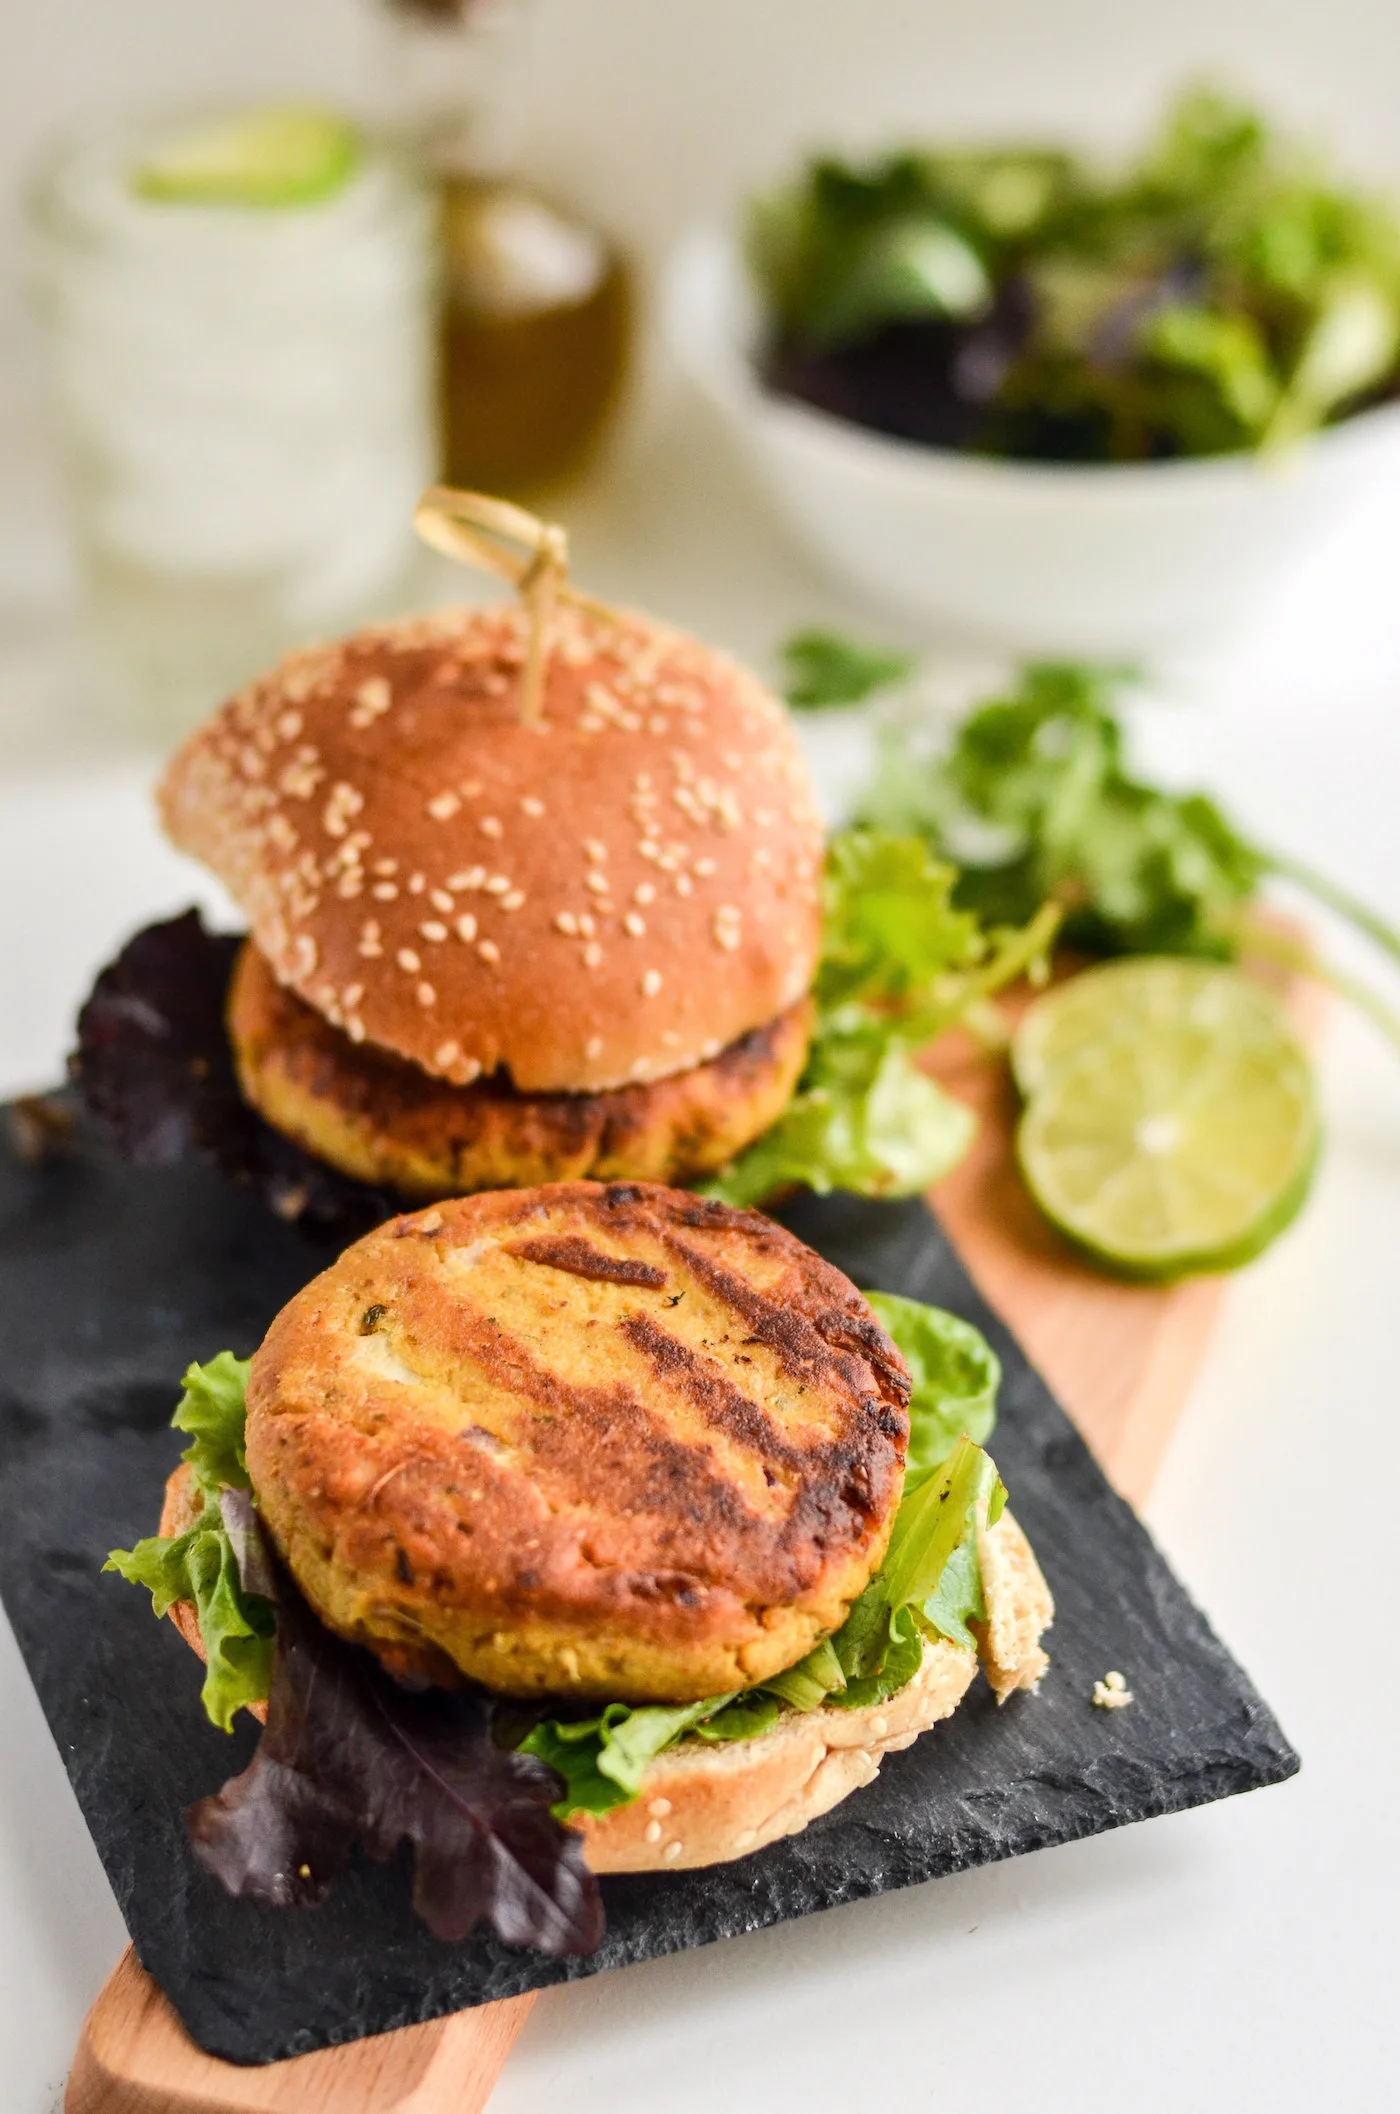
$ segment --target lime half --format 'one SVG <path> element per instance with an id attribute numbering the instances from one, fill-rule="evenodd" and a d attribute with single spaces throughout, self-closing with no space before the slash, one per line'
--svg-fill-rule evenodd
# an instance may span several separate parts
<path id="1" fill-rule="evenodd" d="M 1032 1008 L 1017 1036 L 1016 1074 L 1032 1088 L 1016 1141 L 1021 1165 L 1035 1201 L 1059 1229 L 1103 1264 L 1124 1275 L 1157 1281 L 1236 1267 L 1259 1253 L 1291 1220 L 1306 1197 L 1318 1149 L 1318 1121 L 1310 1064 L 1274 999 L 1235 970 L 1196 964 L 1145 960 L 1088 971 Z"/>
<path id="2" fill-rule="evenodd" d="M 315 106 L 290 104 L 259 108 L 190 126 L 164 137 L 132 170 L 132 183 L 138 195 L 159 201 L 261 209 L 304 205 L 326 197 L 344 185 L 359 164 L 360 140 L 356 128 L 344 118 Z"/>
<path id="3" fill-rule="evenodd" d="M 1052 1071 L 1084 1049 L 1098 1045 L 1124 1025 L 1136 1036 L 1147 1025 L 1187 1022 L 1207 1031 L 1239 1036 L 1257 1028 L 1266 1035 L 1277 1034 L 1281 1020 L 1278 1002 L 1262 985 L 1216 963 L 1161 956 L 1123 958 L 1077 974 L 1036 1000 L 1025 1013 L 1012 1039 L 1011 1062 L 1017 1086 L 1027 1099 L 1037 1093 Z"/>

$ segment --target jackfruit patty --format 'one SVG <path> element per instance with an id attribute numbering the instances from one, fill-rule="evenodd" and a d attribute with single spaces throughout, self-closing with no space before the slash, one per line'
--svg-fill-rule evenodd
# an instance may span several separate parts
<path id="1" fill-rule="evenodd" d="M 359 1241 L 283 1309 L 253 1360 L 248 1396 L 247 1461 L 263 1519 L 308 1600 L 331 1629 L 369 1646 L 394 1670 L 442 1681 L 456 1670 L 502 1692 L 682 1702 L 735 1690 L 787 1667 L 838 1624 L 881 1560 L 899 1500 L 908 1433 L 908 1369 L 850 1281 L 784 1229 L 759 1216 L 654 1185 L 577 1183 L 473 1196 L 390 1222 Z"/>
<path id="2" fill-rule="evenodd" d="M 277 1129 L 345 1173 L 416 1199 L 581 1177 L 691 1181 L 721 1168 L 779 1117 L 792 1095 L 805 1059 L 813 1015 L 805 998 L 768 1024 L 742 1037 L 710 1061 L 660 1080 L 598 1092 L 523 1094 L 500 1074 L 458 1087 L 366 1042 L 356 1043 L 278 981 L 256 946 L 250 941 L 241 952 L 229 990 L 228 1027 L 239 1079 L 247 1100 Z"/>

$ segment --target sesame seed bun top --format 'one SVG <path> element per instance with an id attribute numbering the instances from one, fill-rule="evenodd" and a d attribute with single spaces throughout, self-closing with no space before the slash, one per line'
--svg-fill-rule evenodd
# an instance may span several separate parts
<path id="1" fill-rule="evenodd" d="M 516 708 L 528 619 L 514 604 L 461 611 L 380 627 L 290 657 L 227 704 L 175 756 L 158 791 L 162 820 L 175 843 L 207 863 L 232 891 L 275 974 L 338 1026 L 460 1085 L 502 1068 L 524 1091 L 595 1090 L 668 1075 L 704 1060 L 788 1007 L 810 986 L 819 950 L 822 831 L 810 777 L 785 709 L 753 676 L 697 641 L 638 615 L 567 602 L 555 616 L 540 725 L 522 725 Z"/>

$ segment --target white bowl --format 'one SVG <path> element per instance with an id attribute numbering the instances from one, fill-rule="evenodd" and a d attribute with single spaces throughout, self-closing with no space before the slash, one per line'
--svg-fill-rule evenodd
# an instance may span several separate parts
<path id="1" fill-rule="evenodd" d="M 923 627 L 1020 651 L 1091 656 L 1128 656 L 1198 644 L 1238 628 L 1287 585 L 1290 575 L 1380 483 L 1400 479 L 1400 403 L 1369 410 L 1270 461 L 1242 455 L 1156 464 L 1088 466 L 1019 463 L 954 454 L 874 433 L 762 388 L 752 356 L 761 329 L 757 303 L 734 243 L 717 231 L 699 230 L 682 243 L 666 276 L 664 315 L 674 357 L 735 434 L 777 509 L 808 553 L 846 586 Z"/>

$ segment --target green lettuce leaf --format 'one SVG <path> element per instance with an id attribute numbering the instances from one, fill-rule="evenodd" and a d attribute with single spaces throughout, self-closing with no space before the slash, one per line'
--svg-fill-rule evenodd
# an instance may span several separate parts
<path id="1" fill-rule="evenodd" d="M 969 1650 L 976 1647 L 969 1623 L 985 1618 L 978 1538 L 982 1521 L 998 1517 L 1006 1494 L 992 1462 L 979 1446 L 962 1436 L 941 1468 L 918 1469 L 908 1479 L 883 1567 L 850 1609 L 843 1625 L 793 1666 L 749 1690 L 677 1707 L 612 1705 L 587 1720 L 542 1720 L 519 1745 L 557 1771 L 567 1788 L 553 1810 L 560 1819 L 577 1812 L 604 1813 L 637 1798 L 650 1763 L 688 1736 L 722 1742 L 757 1737 L 773 1728 L 783 1710 L 872 1707 L 900 1691 L 919 1670 L 926 1636 L 942 1636 Z"/>
<path id="2" fill-rule="evenodd" d="M 207 1662 L 201 1700 L 212 1723 L 227 1732 L 238 1709 L 266 1699 L 270 1690 L 275 1616 L 272 1600 L 243 1586 L 236 1547 L 219 1501 L 222 1488 L 248 1489 L 245 1450 L 245 1393 L 249 1364 L 224 1351 L 206 1365 L 192 1364 L 185 1375 L 184 1393 L 171 1421 L 193 1441 L 181 1457 L 191 1466 L 201 1507 L 192 1525 L 177 1537 L 145 1537 L 131 1550 L 113 1550 L 104 1567 L 149 1590 L 157 1617 L 181 1600 L 194 1603 Z"/>
<path id="3" fill-rule="evenodd" d="M 239 1708 L 267 1699 L 271 1682 L 275 1611 L 271 1601 L 243 1590 L 236 1557 L 216 1500 L 205 1499 L 204 1509 L 191 1527 L 178 1537 L 147 1537 L 129 1551 L 113 1550 L 104 1567 L 151 1591 L 153 1612 L 162 1617 L 177 1601 L 193 1602 L 208 1660 L 200 1697 L 210 1721 L 227 1733 Z"/>
<path id="4" fill-rule="evenodd" d="M 520 1749 L 547 1763 L 565 1781 L 565 1794 L 553 1809 L 559 1818 L 574 1812 L 604 1813 L 638 1797 L 646 1770 L 657 1757 L 705 1719 L 717 1716 L 736 1699 L 730 1694 L 675 1707 L 610 1704 L 597 1716 L 586 1720 L 542 1720 L 520 1743 Z"/>
<path id="5" fill-rule="evenodd" d="M 753 1205 L 792 1187 L 892 1196 L 919 1194 L 958 1162 L 975 1132 L 975 1117 L 920 1070 L 916 1057 L 941 1031 L 972 1014 L 1002 985 L 1039 966 L 1055 929 L 1056 912 L 1037 914 L 1020 931 L 985 932 L 976 916 L 953 906 L 956 869 L 935 859 L 920 837 L 854 829 L 833 836 L 827 853 L 822 957 L 814 987 L 817 1021 L 804 1073 L 784 1115 L 703 1192 L 736 1205 Z"/>
<path id="6" fill-rule="evenodd" d="M 181 1458 L 190 1465 L 200 1488 L 214 1493 L 222 1486 L 249 1489 L 245 1450 L 246 1388 L 251 1362 L 224 1350 L 205 1365 L 191 1364 L 184 1377 L 184 1394 L 172 1418 L 173 1427 L 192 1436 L 192 1442 Z"/>
<path id="7" fill-rule="evenodd" d="M 894 1340 L 910 1370 L 912 1384 L 908 1462 L 910 1470 L 940 1466 L 963 1435 L 984 1444 L 994 1428 L 1001 1363 L 978 1329 L 951 1313 L 899 1295 L 871 1292 L 865 1295 L 882 1326 Z"/>

